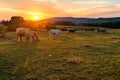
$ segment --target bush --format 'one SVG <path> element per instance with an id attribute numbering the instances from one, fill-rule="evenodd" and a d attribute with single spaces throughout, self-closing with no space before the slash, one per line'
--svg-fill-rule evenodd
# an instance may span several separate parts
<path id="1" fill-rule="evenodd" d="M 5 37 L 5 33 L 7 30 L 7 26 L 5 26 L 2 24 L 0 24 L 0 37 Z"/>
<path id="2" fill-rule="evenodd" d="M 50 29 L 56 29 L 56 26 L 52 24 L 49 23 L 45 25 L 45 28 L 48 32 L 49 30 Z"/>

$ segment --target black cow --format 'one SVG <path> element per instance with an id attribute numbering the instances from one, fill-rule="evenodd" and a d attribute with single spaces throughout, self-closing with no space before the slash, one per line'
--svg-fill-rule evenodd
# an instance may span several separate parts
<path id="1" fill-rule="evenodd" d="M 86 28 L 85 30 L 86 32 L 89 31 L 94 31 L 94 28 Z"/>
<path id="2" fill-rule="evenodd" d="M 98 27 L 97 32 L 107 33 L 107 32 L 106 28 L 99 28 Z"/>
<path id="3" fill-rule="evenodd" d="M 76 29 L 70 28 L 68 28 L 68 32 L 73 33 L 75 33 Z"/>

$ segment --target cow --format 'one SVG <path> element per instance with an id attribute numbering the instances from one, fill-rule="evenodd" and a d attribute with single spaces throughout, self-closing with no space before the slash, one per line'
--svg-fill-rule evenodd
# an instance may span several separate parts
<path id="1" fill-rule="evenodd" d="M 57 37 L 57 34 L 58 36 L 61 32 L 61 30 L 57 29 L 49 29 L 49 37 L 52 36 Z M 49 38 L 48 37 L 48 39 L 49 39 Z"/>
<path id="2" fill-rule="evenodd" d="M 106 28 L 99 28 L 98 27 L 97 32 L 107 33 L 107 32 Z"/>
<path id="3" fill-rule="evenodd" d="M 33 40 L 39 40 L 38 34 L 34 31 L 31 31 Z"/>
<path id="4" fill-rule="evenodd" d="M 86 32 L 89 31 L 94 31 L 94 28 L 86 28 L 85 30 Z"/>
<path id="5" fill-rule="evenodd" d="M 22 37 L 25 36 L 26 41 L 29 41 L 30 39 L 30 37 L 33 41 L 38 40 L 39 40 L 37 33 L 35 31 L 31 31 L 29 28 L 17 28 L 16 30 L 17 40 L 18 42 L 20 38 L 20 42 L 22 42 Z"/>
<path id="6" fill-rule="evenodd" d="M 69 27 L 67 31 L 71 33 L 75 33 L 76 29 L 74 29 L 70 27 Z"/>
<path id="7" fill-rule="evenodd" d="M 61 30 L 57 29 L 50 29 L 49 31 L 49 35 L 52 35 L 56 36 L 61 33 Z"/>

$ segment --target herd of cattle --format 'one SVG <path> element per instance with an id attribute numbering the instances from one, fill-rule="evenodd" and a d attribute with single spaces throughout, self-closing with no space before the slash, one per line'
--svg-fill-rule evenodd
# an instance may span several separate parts
<path id="1" fill-rule="evenodd" d="M 26 28 L 18 28 L 16 29 L 17 41 L 23 41 L 22 38 L 24 36 L 25 36 L 25 40 L 28 41 L 31 39 L 34 41 L 37 40 L 39 40 L 38 34 L 34 31 L 30 30 L 32 29 Z M 50 37 L 52 34 L 52 36 L 56 36 L 62 32 L 60 29 L 49 29 L 48 33 Z M 107 33 L 107 32 L 106 28 L 99 28 L 97 29 L 96 29 L 97 32 L 100 32 Z M 66 30 L 70 33 L 75 33 L 76 31 L 77 30 L 71 27 L 70 27 Z M 94 28 L 86 28 L 85 30 L 86 32 L 91 31 L 95 31 L 95 30 Z"/>
<path id="2" fill-rule="evenodd" d="M 107 32 L 106 28 L 97 28 L 96 31 L 99 32 L 107 33 Z M 93 28 L 87 28 L 85 29 L 86 33 L 88 31 L 95 31 L 95 29 Z"/>

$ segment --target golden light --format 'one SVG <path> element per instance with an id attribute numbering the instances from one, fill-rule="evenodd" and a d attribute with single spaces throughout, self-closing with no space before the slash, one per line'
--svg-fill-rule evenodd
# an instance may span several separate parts
<path id="1" fill-rule="evenodd" d="M 35 20 L 39 20 L 39 16 L 36 15 L 32 18 Z"/>

